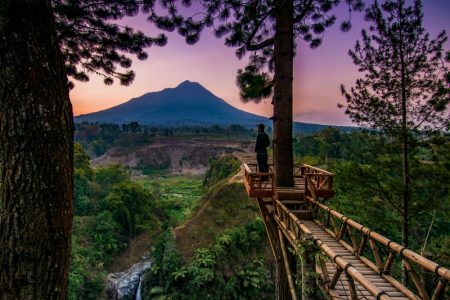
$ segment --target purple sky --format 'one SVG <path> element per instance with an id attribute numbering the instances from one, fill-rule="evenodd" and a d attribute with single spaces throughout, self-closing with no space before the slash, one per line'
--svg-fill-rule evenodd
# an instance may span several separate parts
<path id="1" fill-rule="evenodd" d="M 246 57 L 239 61 L 234 54 L 235 48 L 225 47 L 223 39 L 216 39 L 210 31 L 205 31 L 197 44 L 189 46 L 176 34 L 168 34 L 168 44 L 161 48 L 156 47 L 148 49 L 149 58 L 144 61 L 133 60 L 132 68 L 136 73 L 136 78 L 131 86 L 125 87 L 116 82 L 111 86 L 105 86 L 101 78 L 92 74 L 89 83 L 75 82 L 76 86 L 70 93 L 75 115 L 96 111 L 114 106 L 149 92 L 161 90 L 168 87 L 175 87 L 184 80 L 197 81 L 217 96 L 239 109 L 271 117 L 273 110 L 270 99 L 258 104 L 249 103 L 245 104 L 240 101 L 238 88 L 235 83 L 237 69 L 244 67 L 247 62 Z M 294 120 L 313 123 L 347 125 L 352 123 L 337 106 L 338 102 L 344 102 L 339 90 L 340 83 L 350 87 L 359 75 L 348 54 L 348 49 L 352 48 L 360 35 L 361 29 L 367 27 L 362 14 L 353 14 L 352 19 L 352 30 L 343 34 L 339 29 L 340 21 L 347 17 L 347 8 L 342 4 L 337 11 L 338 20 L 334 26 L 326 31 L 322 44 L 319 48 L 312 50 L 302 40 L 298 40 L 297 55 L 294 62 Z M 450 31 L 450 0 L 423 0 L 424 10 L 424 26 L 433 38 L 442 30 Z M 125 19 L 121 22 L 153 36 L 159 33 L 146 21 L 144 15 Z M 450 51 L 450 43 L 447 42 L 445 49 Z"/>

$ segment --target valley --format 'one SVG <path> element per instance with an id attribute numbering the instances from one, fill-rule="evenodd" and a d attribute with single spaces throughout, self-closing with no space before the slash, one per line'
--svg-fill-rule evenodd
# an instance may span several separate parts
<path id="1" fill-rule="evenodd" d="M 80 136 L 84 137 L 75 146 L 75 210 L 71 273 L 70 299 L 133 299 L 138 286 L 142 299 L 205 299 L 217 297 L 223 299 L 273 299 L 274 287 L 274 265 L 257 205 L 247 197 L 242 182 L 241 161 L 254 161 L 254 132 L 240 128 L 189 129 L 143 128 L 136 132 L 121 131 L 112 138 L 107 138 L 112 125 L 102 124 L 84 124 Z M 400 240 L 400 231 L 394 226 L 382 226 L 387 223 L 395 223 L 398 218 L 396 211 L 390 208 L 390 203 L 381 201 L 381 195 L 375 186 L 369 170 L 390 168 L 384 160 L 396 160 L 396 155 L 385 153 L 381 161 L 377 156 L 383 148 L 372 141 L 368 142 L 364 132 L 342 132 L 332 127 L 318 133 L 297 135 L 294 140 L 295 163 L 306 163 L 321 167 L 336 173 L 334 198 L 328 203 L 330 207 L 346 214 L 394 240 Z M 433 212 L 426 204 L 426 194 L 415 193 L 415 197 L 420 205 L 416 219 L 419 225 L 414 232 L 413 248 L 425 247 L 445 266 L 448 262 L 448 252 L 439 246 L 448 244 L 448 234 L 442 229 L 447 227 L 448 202 L 432 202 L 442 210 Z M 423 149 L 417 154 L 414 166 L 416 174 L 437 174 L 427 178 L 426 185 L 433 187 L 444 178 L 448 178 L 448 153 L 442 150 L 449 144 L 442 144 L 433 150 Z M 436 214 L 436 226 L 431 231 L 429 244 L 422 244 L 430 229 L 423 219 Z M 92 152 L 100 140 L 106 144 L 104 151 L 97 156 Z M 118 284 L 130 295 L 120 298 L 114 291 Z M 443 198 L 448 197 L 448 189 L 435 189 Z M 363 191 L 373 190 L 374 196 L 368 199 Z M 392 272 L 399 272 L 401 265 L 394 264 Z M 84 149 L 94 155 L 91 160 Z M 355 178 L 355 172 L 365 175 Z M 395 184 L 397 179 L 383 184 Z"/>
<path id="2" fill-rule="evenodd" d="M 241 162 L 237 157 L 251 156 L 252 142 L 246 138 L 223 138 L 218 135 L 211 137 L 180 136 L 170 137 L 154 137 L 148 142 L 137 141 L 137 136 L 130 144 L 113 146 L 102 155 L 88 161 L 88 157 L 81 144 L 77 144 L 76 161 L 77 168 L 75 205 L 77 213 L 75 217 L 71 289 L 71 299 L 81 299 L 113 298 L 130 299 L 120 293 L 132 293 L 137 287 L 136 276 L 148 268 L 143 262 L 149 262 L 153 268 L 163 268 L 168 255 L 176 256 L 177 268 L 195 263 L 199 249 L 206 249 L 213 246 L 225 232 L 241 232 L 248 224 L 256 222 L 258 230 L 253 229 L 249 232 L 264 240 L 264 231 L 258 219 L 258 209 L 245 194 L 241 180 L 238 175 Z M 232 263 L 236 258 L 242 263 L 252 263 L 254 259 L 264 262 L 261 277 L 271 276 L 271 257 L 266 246 L 243 256 L 236 253 L 218 263 L 225 277 L 234 276 L 240 271 Z M 172 281 L 170 274 L 161 273 L 158 280 L 151 276 L 157 271 L 147 272 L 141 290 L 146 300 L 155 297 L 164 289 L 161 281 Z M 170 255 L 164 250 L 171 242 L 173 236 L 175 243 Z M 270 289 L 265 289 L 264 294 L 270 295 Z M 130 225 L 135 226 L 133 230 L 128 229 Z"/>

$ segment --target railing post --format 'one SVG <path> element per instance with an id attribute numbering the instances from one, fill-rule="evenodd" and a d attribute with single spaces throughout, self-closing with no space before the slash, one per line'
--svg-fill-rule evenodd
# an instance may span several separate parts
<path id="1" fill-rule="evenodd" d="M 346 274 L 347 284 L 347 286 L 349 290 L 351 298 L 351 300 L 358 300 L 358 296 L 356 291 L 356 287 L 353 279 L 348 273 L 344 273 Z"/>

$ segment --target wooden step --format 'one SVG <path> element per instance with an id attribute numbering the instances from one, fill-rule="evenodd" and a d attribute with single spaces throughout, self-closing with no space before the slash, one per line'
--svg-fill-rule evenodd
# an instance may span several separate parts
<path id="1" fill-rule="evenodd" d="M 301 199 L 284 199 L 280 200 L 285 206 L 290 205 L 308 205 L 308 204 L 305 200 Z"/>
<path id="2" fill-rule="evenodd" d="M 286 200 L 303 200 L 304 198 L 304 190 L 298 190 L 290 189 L 292 190 L 286 189 L 282 189 L 277 188 L 275 191 L 275 198 L 281 201 Z"/>
<path id="3" fill-rule="evenodd" d="M 308 210 L 291 210 L 291 212 L 295 214 L 300 220 L 310 220 L 312 219 L 312 215 L 310 211 Z"/>

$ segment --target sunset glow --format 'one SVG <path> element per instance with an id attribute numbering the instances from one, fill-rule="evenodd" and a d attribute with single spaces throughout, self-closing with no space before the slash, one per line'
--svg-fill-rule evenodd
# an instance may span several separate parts
<path id="1" fill-rule="evenodd" d="M 247 59 L 238 60 L 234 54 L 235 49 L 226 47 L 222 39 L 215 38 L 211 32 L 205 32 L 199 42 L 192 46 L 187 45 L 177 34 L 168 34 L 168 43 L 165 47 L 148 49 L 149 58 L 144 61 L 133 60 L 132 68 L 136 73 L 136 78 L 131 86 L 126 87 L 116 83 L 112 86 L 104 86 L 102 78 L 92 74 L 89 83 L 75 82 L 76 86 L 70 93 L 75 115 L 93 112 L 114 106 L 146 93 L 176 86 L 184 80 L 196 81 L 216 95 L 239 109 L 270 117 L 273 109 L 269 99 L 259 104 L 240 102 L 238 89 L 235 83 L 236 71 L 246 65 Z M 343 34 L 339 29 L 339 24 L 348 14 L 346 7 L 341 6 L 337 13 L 338 20 L 332 28 L 326 31 L 322 44 L 318 49 L 312 50 L 301 40 L 297 41 L 297 55 L 294 62 L 294 120 L 312 123 L 347 125 L 352 123 L 337 106 L 337 102 L 344 102 L 338 89 L 341 83 L 350 87 L 359 76 L 356 69 L 347 53 L 360 36 L 361 29 L 367 26 L 361 13 L 352 15 L 353 30 Z M 441 30 L 450 29 L 450 0 L 425 0 L 424 4 L 424 24 L 433 39 Z M 145 20 L 145 16 L 140 16 L 120 21 L 153 36 L 159 33 Z M 450 49 L 448 41 L 446 51 Z"/>

